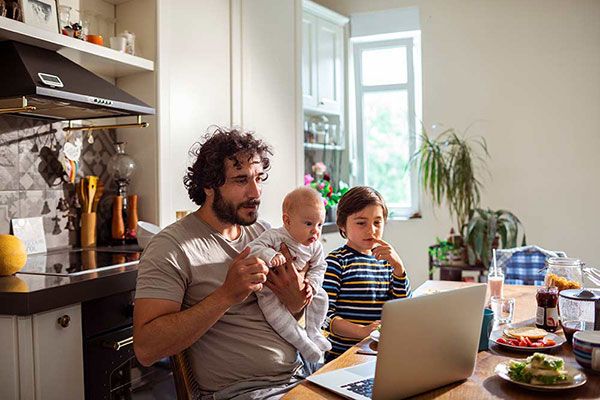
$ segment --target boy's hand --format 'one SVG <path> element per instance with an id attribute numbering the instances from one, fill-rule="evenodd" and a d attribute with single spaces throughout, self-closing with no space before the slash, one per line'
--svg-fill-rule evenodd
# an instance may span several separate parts
<path id="1" fill-rule="evenodd" d="M 372 249 L 373 256 L 379 260 L 387 260 L 394 269 L 394 275 L 400 276 L 404 274 L 405 270 L 401 259 L 395 249 L 388 243 L 380 239 L 374 239 L 374 241 L 380 245 Z"/>
<path id="2" fill-rule="evenodd" d="M 271 259 L 270 264 L 272 266 L 281 266 L 285 264 L 286 262 L 285 256 L 283 254 L 279 253 L 278 253 Z"/>
<path id="3" fill-rule="evenodd" d="M 376 330 L 380 325 L 382 321 L 378 320 L 373 322 L 368 325 L 363 326 L 361 329 L 361 335 L 364 338 L 370 335 L 372 331 Z"/>

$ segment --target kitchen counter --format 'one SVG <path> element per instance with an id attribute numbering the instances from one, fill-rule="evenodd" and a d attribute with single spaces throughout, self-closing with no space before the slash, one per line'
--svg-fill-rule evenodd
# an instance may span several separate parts
<path id="1" fill-rule="evenodd" d="M 20 273 L 6 277 L 0 277 L 0 314 L 7 315 L 29 315 L 69 305 L 128 291 L 135 289 L 137 274 L 137 261 L 129 265 L 105 270 L 96 271 L 74 276 L 64 276 L 36 275 Z M 122 247 L 111 247 L 110 250 L 139 250 L 138 246 L 124 246 Z M 98 247 L 98 251 L 104 248 Z"/>

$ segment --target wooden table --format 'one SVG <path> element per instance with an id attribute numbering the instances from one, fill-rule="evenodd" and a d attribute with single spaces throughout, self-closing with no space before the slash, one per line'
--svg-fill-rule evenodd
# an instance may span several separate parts
<path id="1" fill-rule="evenodd" d="M 566 362 L 585 372 L 589 380 L 583 387 L 561 392 L 537 392 L 528 390 L 506 381 L 495 375 L 494 370 L 498 363 L 513 358 L 525 358 L 529 353 L 506 351 L 499 346 L 494 345 L 487 351 L 478 352 L 475 371 L 471 377 L 466 380 L 454 383 L 413 397 L 415 399 L 454 399 L 458 400 L 477 399 L 600 399 L 600 374 L 582 368 L 576 363 L 570 344 L 565 343 L 561 348 L 551 354 L 562 357 Z M 534 318 L 537 305 L 535 298 L 536 287 L 528 286 L 505 285 L 504 290 L 505 297 L 514 297 L 516 303 L 513 323 Z M 304 381 L 286 395 L 284 399 L 292 400 L 315 399 L 341 399 L 341 397 L 308 381 Z M 314 374 L 321 373 L 355 365 L 373 360 L 373 356 L 357 354 L 358 344 L 335 360 L 327 364 Z M 469 284 L 460 282 L 440 281 L 428 281 L 414 292 L 419 294 L 458 287 Z M 562 334 L 562 330 L 556 333 Z"/>

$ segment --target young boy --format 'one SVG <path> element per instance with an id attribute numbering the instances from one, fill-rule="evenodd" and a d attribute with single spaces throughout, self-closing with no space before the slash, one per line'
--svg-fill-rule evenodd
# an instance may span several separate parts
<path id="1" fill-rule="evenodd" d="M 274 249 L 279 249 L 281 244 L 285 243 L 294 257 L 293 267 L 300 271 L 308 265 L 305 277 L 308 280 L 314 294 L 311 302 L 306 308 L 305 320 L 306 330 L 302 329 L 294 318 L 271 290 L 265 287 L 257 294 L 259 305 L 270 325 L 286 340 L 297 348 L 305 359 L 310 362 L 318 362 L 323 352 L 331 349 L 329 341 L 322 335 L 321 329 L 328 307 L 328 297 L 322 286 L 326 265 L 322 246 L 319 240 L 325 216 L 323 200 L 318 192 L 308 187 L 302 187 L 294 190 L 285 197 L 283 204 L 283 227 L 267 230 L 247 246 L 251 249 L 251 254 L 260 258 L 270 267 L 281 266 L 286 262 L 285 257 Z"/>
<path id="2" fill-rule="evenodd" d="M 345 245 L 331 252 L 326 259 L 328 265 L 324 285 L 329 298 L 329 307 L 327 318 L 328 339 L 332 345 L 332 349 L 325 354 L 325 361 L 329 362 L 369 335 L 379 327 L 383 304 L 388 300 L 411 297 L 410 283 L 404 265 L 399 255 L 392 245 L 382 240 L 384 229 L 388 214 L 388 210 L 382 195 L 370 187 L 357 186 L 345 193 L 338 204 L 336 223 L 342 237 L 348 240 Z"/>

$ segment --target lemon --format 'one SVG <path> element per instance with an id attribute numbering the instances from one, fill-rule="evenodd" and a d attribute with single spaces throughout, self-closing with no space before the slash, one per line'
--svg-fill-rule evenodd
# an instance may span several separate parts
<path id="1" fill-rule="evenodd" d="M 25 247 L 22 241 L 15 236 L 6 234 L 0 234 L 0 276 L 12 275 L 19 271 L 25 264 L 27 260 L 27 256 Z"/>

